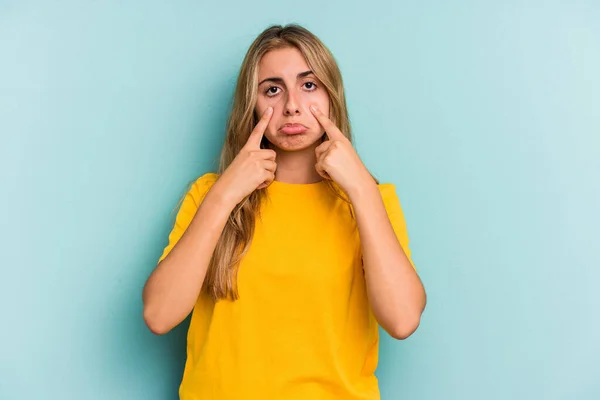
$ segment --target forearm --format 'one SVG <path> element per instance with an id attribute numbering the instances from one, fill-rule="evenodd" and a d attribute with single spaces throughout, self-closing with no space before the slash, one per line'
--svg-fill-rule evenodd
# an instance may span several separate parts
<path id="1" fill-rule="evenodd" d="M 170 252 L 159 264 L 152 273 L 143 290 L 144 318 L 149 328 L 156 334 L 163 334 L 168 332 L 186 318 L 193 308 L 200 293 L 213 252 L 233 207 L 232 205 L 211 189 L 207 194 L 185 232 Z"/>
<path id="2" fill-rule="evenodd" d="M 375 316 L 381 326 L 392 336 L 399 339 L 407 338 L 418 326 L 426 301 L 426 295 L 420 279 L 401 246 L 396 236 L 387 214 L 384 204 L 376 184 L 364 185 L 358 190 L 349 195 L 354 209 L 362 247 L 365 275 L 368 297 Z"/>

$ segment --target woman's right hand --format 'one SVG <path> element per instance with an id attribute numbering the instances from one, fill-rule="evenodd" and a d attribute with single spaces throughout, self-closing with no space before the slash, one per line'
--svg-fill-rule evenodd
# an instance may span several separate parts
<path id="1" fill-rule="evenodd" d="M 255 190 L 269 186 L 274 179 L 277 165 L 275 161 L 276 155 L 276 151 L 269 149 L 261 149 L 260 146 L 263 136 L 273 113 L 273 109 L 270 106 L 263 114 L 260 120 L 251 133 L 246 143 L 232 162 L 215 183 L 210 191 L 218 191 L 225 200 L 233 202 L 234 207 Z"/>

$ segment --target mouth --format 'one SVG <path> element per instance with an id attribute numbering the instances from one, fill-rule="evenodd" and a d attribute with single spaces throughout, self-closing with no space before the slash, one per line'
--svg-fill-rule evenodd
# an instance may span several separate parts
<path id="1" fill-rule="evenodd" d="M 309 129 L 307 127 L 301 124 L 293 123 L 295 124 L 284 124 L 280 129 L 281 132 L 287 134 L 291 135 L 294 134 L 300 134 L 305 132 Z"/>

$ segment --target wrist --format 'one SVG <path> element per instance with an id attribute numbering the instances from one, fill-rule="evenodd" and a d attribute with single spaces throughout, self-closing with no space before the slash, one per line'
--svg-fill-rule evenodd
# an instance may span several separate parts
<path id="1" fill-rule="evenodd" d="M 217 181 L 211 188 L 207 193 L 205 201 L 208 201 L 217 205 L 221 208 L 224 208 L 229 214 L 235 207 L 240 202 L 233 198 L 229 192 L 230 191 L 225 190 L 219 185 Z"/>
<path id="2" fill-rule="evenodd" d="M 376 194 L 378 195 L 379 191 L 378 186 L 376 182 L 370 174 L 367 174 L 364 179 L 358 180 L 356 185 L 348 190 L 348 195 L 352 203 L 360 201 L 366 197 L 370 197 Z"/>

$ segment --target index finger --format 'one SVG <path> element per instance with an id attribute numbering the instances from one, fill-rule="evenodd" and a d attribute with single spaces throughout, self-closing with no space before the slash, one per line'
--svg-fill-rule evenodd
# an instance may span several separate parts
<path id="1" fill-rule="evenodd" d="M 272 107 L 268 107 L 263 114 L 261 118 L 249 136 L 246 145 L 247 146 L 257 149 L 260 149 L 260 145 L 263 137 L 264 132 L 266 129 L 270 120 L 273 111 Z"/>
<path id="2" fill-rule="evenodd" d="M 330 140 L 333 139 L 337 139 L 346 138 L 343 134 L 335 124 L 323 113 L 315 106 L 313 105 L 309 107 L 319 122 L 323 127 Z"/>

